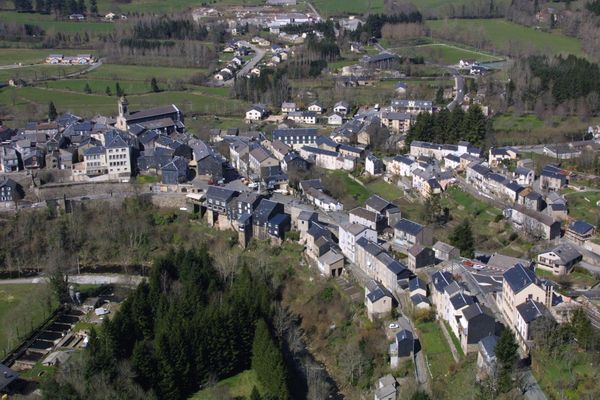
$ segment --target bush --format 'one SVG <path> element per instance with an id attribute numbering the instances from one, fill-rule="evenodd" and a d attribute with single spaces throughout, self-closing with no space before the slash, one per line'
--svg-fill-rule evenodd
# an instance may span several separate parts
<path id="1" fill-rule="evenodd" d="M 300 232 L 296 230 L 291 230 L 287 233 L 286 237 L 288 240 L 293 241 L 299 241 L 300 237 Z"/>
<path id="2" fill-rule="evenodd" d="M 435 312 L 433 309 L 425 310 L 421 310 L 416 310 L 414 314 L 414 318 L 416 322 L 430 322 L 434 321 L 435 317 Z"/>
<path id="3" fill-rule="evenodd" d="M 328 303 L 333 299 L 334 291 L 334 289 L 330 286 L 325 288 L 320 292 L 319 297 L 323 302 Z"/>
<path id="4" fill-rule="evenodd" d="M 503 219 L 503 215 L 501 214 L 499 214 L 495 216 L 494 221 L 495 223 L 499 222 Z"/>

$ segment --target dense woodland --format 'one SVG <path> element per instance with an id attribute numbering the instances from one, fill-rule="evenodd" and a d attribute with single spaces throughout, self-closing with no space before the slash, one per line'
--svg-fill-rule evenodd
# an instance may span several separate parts
<path id="1" fill-rule="evenodd" d="M 105 398 L 105 394 L 98 394 L 91 391 L 100 380 L 118 398 L 140 398 L 144 391 L 159 399 L 185 399 L 201 388 L 213 382 L 236 374 L 253 367 L 265 392 L 264 398 L 289 399 L 288 376 L 280 345 L 272 333 L 272 328 L 264 321 L 270 321 L 273 313 L 272 303 L 274 292 L 267 277 L 253 274 L 241 264 L 235 279 L 221 280 L 205 248 L 197 251 L 177 251 L 157 259 L 154 263 L 148 283 L 142 283 L 123 304 L 112 320 L 104 323 L 98 332 L 92 330 L 89 348 L 85 351 L 83 371 L 63 370 L 63 375 L 44 392 L 46 399 L 64 399 L 67 393 L 73 398 Z"/>
<path id="2" fill-rule="evenodd" d="M 488 120 L 484 115 L 478 106 L 471 106 L 466 113 L 459 106 L 452 111 L 448 111 L 445 107 L 435 114 L 425 113 L 420 113 L 415 122 L 411 127 L 407 136 L 406 141 L 407 146 L 414 140 L 424 141 L 438 143 L 456 143 L 463 140 L 468 141 L 475 145 L 479 145 L 483 144 L 490 129 Z"/>
<path id="3" fill-rule="evenodd" d="M 242 77 L 236 77 L 234 83 L 232 90 L 232 96 L 237 99 L 245 100 L 253 103 L 276 104 L 280 104 L 289 99 L 290 88 L 288 80 L 287 72 L 285 68 L 279 68 L 274 70 L 270 69 L 266 69 L 262 70 L 260 76 Z"/>
<path id="4" fill-rule="evenodd" d="M 582 58 L 578 58 L 572 55 L 565 58 L 561 57 L 550 58 L 543 56 L 533 56 L 521 61 L 517 61 L 509 73 L 511 78 L 507 93 L 508 104 L 519 109 L 535 111 L 538 116 L 542 118 L 547 115 L 553 115 L 557 114 L 561 116 L 576 115 L 586 118 L 593 114 L 600 112 L 600 69 L 598 65 Z"/>

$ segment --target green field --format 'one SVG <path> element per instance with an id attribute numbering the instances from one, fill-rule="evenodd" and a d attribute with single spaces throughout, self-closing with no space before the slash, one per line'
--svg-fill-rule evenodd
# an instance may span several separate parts
<path id="1" fill-rule="evenodd" d="M 239 374 L 221 381 L 217 383 L 214 387 L 202 390 L 193 395 L 189 400 L 218 400 L 226 398 L 249 398 L 249 397 L 255 385 L 260 392 L 261 389 L 254 371 L 252 370 L 248 370 Z"/>
<path id="2" fill-rule="evenodd" d="M 576 400 L 586 398 L 595 398 L 592 393 L 597 393 L 596 389 L 597 385 L 595 367 L 595 361 L 589 353 L 574 351 L 571 357 L 564 357 L 570 360 L 560 360 L 554 357 L 548 356 L 539 352 L 532 354 L 532 369 L 539 384 L 546 394 L 553 399 L 559 399 Z"/>
<path id="3" fill-rule="evenodd" d="M 442 64 L 456 64 L 462 59 L 474 59 L 481 62 L 501 60 L 498 57 L 476 50 L 456 46 L 444 43 L 434 43 L 422 45 L 402 48 L 400 53 L 409 57 L 422 57 L 426 60 Z"/>
<path id="4" fill-rule="evenodd" d="M 434 38 L 437 32 L 447 27 L 453 29 L 481 34 L 485 37 L 498 52 L 505 53 L 512 47 L 518 46 L 524 49 L 528 49 L 547 54 L 572 54 L 583 57 L 583 53 L 580 41 L 576 38 L 567 36 L 557 32 L 548 33 L 513 23 L 503 19 L 456 19 L 452 20 L 440 20 L 428 21 L 427 24 L 431 30 Z"/>
<path id="5" fill-rule="evenodd" d="M 34 328 L 46 319 L 57 305 L 48 286 L 40 284 L 2 284 L 0 287 L 0 357 L 4 356 L 6 352 L 12 349 Z"/>
<path id="6" fill-rule="evenodd" d="M 564 195 L 568 202 L 569 214 L 572 218 L 584 220 L 594 225 L 596 225 L 600 217 L 600 208 L 597 204 L 600 199 L 600 192 L 575 192 Z"/>
<path id="7" fill-rule="evenodd" d="M 435 379 L 443 378 L 447 376 L 450 371 L 450 367 L 455 364 L 448 344 L 437 322 L 433 321 L 434 322 L 418 323 L 417 326 L 419 333 L 419 338 L 423 351 L 426 355 L 430 370 Z"/>
<path id="8" fill-rule="evenodd" d="M 65 33 L 86 32 L 91 32 L 102 33 L 114 31 L 114 24 L 107 22 L 93 22 L 83 21 L 79 22 L 66 20 L 58 20 L 52 15 L 48 15 L 32 13 L 20 13 L 9 11 L 2 11 L 0 14 L 0 22 L 5 22 L 36 25 L 44 29 L 47 34 L 61 32 Z"/>
<path id="9" fill-rule="evenodd" d="M 79 50 L 51 49 L 41 49 L 19 48 L 0 48 L 0 65 L 8 65 L 20 63 L 24 65 L 29 64 L 37 64 L 45 62 L 46 57 L 50 54 L 58 53 L 70 56 L 80 54 L 95 54 L 95 50 L 89 50 L 85 49 Z"/>
<path id="10" fill-rule="evenodd" d="M 135 80 L 146 81 L 150 81 L 153 77 L 160 81 L 175 80 L 187 80 L 196 74 L 201 73 L 205 73 L 206 69 L 196 68 L 191 68 L 161 67 L 138 65 L 102 64 L 102 66 L 87 74 L 85 78 L 94 79 L 124 80 L 131 81 Z"/>
<path id="11" fill-rule="evenodd" d="M 76 65 L 68 65 L 62 66 L 42 64 L 40 65 L 29 66 L 18 68 L 4 69 L 0 70 L 0 83 L 6 83 L 11 79 L 19 78 L 28 82 L 36 80 L 41 80 L 55 78 L 60 78 L 66 75 L 86 69 L 88 66 Z"/>
<path id="12" fill-rule="evenodd" d="M 368 4 L 371 3 L 370 13 L 384 13 L 384 0 L 372 0 L 368 1 L 364 0 L 314 0 L 313 4 L 324 17 L 328 17 L 333 15 L 362 14 L 368 12 L 369 10 Z"/>

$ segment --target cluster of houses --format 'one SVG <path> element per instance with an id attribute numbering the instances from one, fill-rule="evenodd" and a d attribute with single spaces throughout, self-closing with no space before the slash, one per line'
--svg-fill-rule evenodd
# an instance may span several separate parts
<path id="1" fill-rule="evenodd" d="M 90 54 L 81 54 L 73 56 L 66 56 L 63 54 L 49 54 L 45 61 L 47 64 L 56 65 L 83 65 L 92 64 L 97 60 L 94 56 Z"/>

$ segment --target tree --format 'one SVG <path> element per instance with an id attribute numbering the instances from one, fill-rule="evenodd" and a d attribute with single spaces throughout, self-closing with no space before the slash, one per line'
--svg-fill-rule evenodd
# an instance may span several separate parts
<path id="1" fill-rule="evenodd" d="M 46 6 L 46 4 L 44 0 L 35 0 L 35 10 L 37 13 L 41 13 L 45 12 Z"/>
<path id="2" fill-rule="evenodd" d="M 444 89 L 441 85 L 437 90 L 435 100 L 437 104 L 442 104 L 444 101 Z"/>
<path id="3" fill-rule="evenodd" d="M 461 253 L 461 256 L 470 258 L 474 257 L 474 242 L 472 230 L 469 221 L 465 220 L 454 229 L 449 238 L 451 244 L 459 249 Z"/>
<path id="4" fill-rule="evenodd" d="M 280 349 L 274 340 L 265 321 L 261 319 L 257 321 L 252 349 L 252 367 L 255 371 L 258 379 L 262 384 L 268 394 L 283 400 L 289 399 L 289 393 L 287 385 L 287 373 L 282 353 Z"/>
<path id="5" fill-rule="evenodd" d="M 513 333 L 510 329 L 506 328 L 503 331 L 495 346 L 495 350 L 498 366 L 498 387 L 500 391 L 505 392 L 509 391 L 512 387 L 512 376 L 517 359 L 518 346 Z"/>
<path id="6" fill-rule="evenodd" d="M 253 386 L 252 391 L 250 395 L 250 400 L 261 400 L 261 398 L 260 394 L 257 389 L 256 386 Z"/>
<path id="7" fill-rule="evenodd" d="M 84 92 L 87 94 L 91 94 L 92 93 L 91 86 L 90 88 L 89 83 L 86 83 L 84 88 Z"/>
<path id="8" fill-rule="evenodd" d="M 97 15 L 98 13 L 97 0 L 90 0 L 90 13 L 93 15 Z"/>
<path id="9" fill-rule="evenodd" d="M 594 334 L 591 324 L 587 316 L 581 307 L 577 308 L 572 317 L 571 321 L 571 325 L 573 330 L 574 336 L 578 344 L 582 349 L 587 350 L 592 342 Z"/>
<path id="10" fill-rule="evenodd" d="M 109 86 L 107 86 L 105 90 L 105 93 L 109 96 L 113 95 L 112 94 L 111 90 Z"/>
<path id="11" fill-rule="evenodd" d="M 48 119 L 49 121 L 53 121 L 57 118 L 58 114 L 55 106 L 53 102 L 51 101 L 48 106 Z"/>
<path id="12" fill-rule="evenodd" d="M 86 13 L 86 9 L 85 0 L 78 0 L 77 5 L 77 9 L 78 13 L 84 14 Z"/>
<path id="13" fill-rule="evenodd" d="M 153 77 L 151 81 L 151 90 L 156 93 L 159 92 L 160 92 L 160 88 L 158 86 L 156 78 Z"/>
<path id="14" fill-rule="evenodd" d="M 119 83 L 120 82 L 116 82 L 115 87 L 116 96 L 121 97 L 125 95 L 125 93 L 122 89 Z"/>
<path id="15" fill-rule="evenodd" d="M 14 0 L 14 6 L 16 11 L 21 12 L 30 12 L 33 10 L 33 6 L 31 0 Z"/>
<path id="16" fill-rule="evenodd" d="M 425 201 L 423 205 L 422 212 L 425 222 L 429 223 L 433 223 L 439 220 L 442 209 L 440 202 L 440 195 L 431 194 Z"/>

